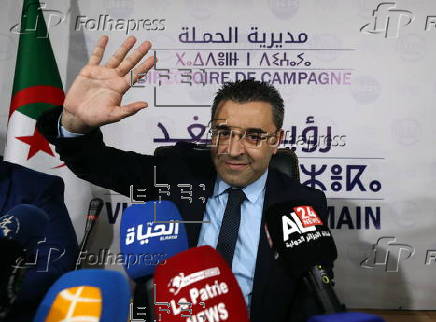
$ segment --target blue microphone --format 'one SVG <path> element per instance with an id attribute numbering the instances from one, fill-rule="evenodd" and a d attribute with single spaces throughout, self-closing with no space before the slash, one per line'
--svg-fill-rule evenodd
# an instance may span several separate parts
<path id="1" fill-rule="evenodd" d="M 370 314 L 355 312 L 344 312 L 340 313 L 325 315 L 320 315 L 312 316 L 307 322 L 384 322 L 384 319 L 378 316 Z"/>
<path id="2" fill-rule="evenodd" d="M 2 256 L 0 263 L 0 319 L 5 318 L 14 302 L 22 284 L 27 270 L 25 265 L 33 254 L 38 241 L 42 240 L 49 220 L 47 214 L 41 209 L 35 206 L 28 204 L 21 204 L 11 209 L 4 215 L 0 217 L 0 249 Z"/>
<path id="3" fill-rule="evenodd" d="M 47 214 L 42 209 L 30 204 L 21 204 L 9 210 L 7 214 L 0 217 L 0 238 L 13 240 L 19 243 L 24 248 L 28 250 L 34 248 L 38 242 L 44 237 L 44 233 L 49 220 Z"/>
<path id="4" fill-rule="evenodd" d="M 180 214 L 175 204 L 169 201 L 150 201 L 144 204 L 136 204 L 129 207 L 124 211 L 121 221 L 120 228 L 120 249 L 125 258 L 123 264 L 126 272 L 136 283 L 134 294 L 133 309 L 133 318 L 144 319 L 144 313 L 146 314 L 145 318 L 147 322 L 153 321 L 153 284 L 154 286 L 153 275 L 156 267 L 159 263 L 164 264 L 166 259 L 189 248 L 186 231 Z M 146 312 L 138 312 L 145 308 Z"/>
<path id="5" fill-rule="evenodd" d="M 61 276 L 50 289 L 41 303 L 34 318 L 34 322 L 80 321 L 91 321 L 110 322 L 127 321 L 128 317 L 130 300 L 131 296 L 129 284 L 125 277 L 119 272 L 109 270 L 95 269 L 84 269 L 67 273 Z"/>
<path id="6" fill-rule="evenodd" d="M 151 201 L 144 204 L 136 204 L 126 208 L 123 214 L 120 227 L 120 249 L 126 260 L 123 263 L 125 270 L 130 277 L 135 280 L 153 274 L 156 265 L 163 262 L 168 258 L 188 248 L 188 242 L 185 228 L 183 224 L 181 216 L 174 202 L 166 201 L 155 202 Z"/>

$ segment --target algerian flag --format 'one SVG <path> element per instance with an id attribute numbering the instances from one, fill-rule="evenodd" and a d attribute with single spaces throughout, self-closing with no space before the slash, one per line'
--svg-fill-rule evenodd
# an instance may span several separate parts
<path id="1" fill-rule="evenodd" d="M 64 95 L 62 83 L 50 42 L 46 25 L 39 0 L 24 0 L 20 28 L 20 34 L 11 101 L 10 105 L 5 153 L 5 160 L 39 171 L 63 177 L 65 185 L 65 201 L 79 234 L 79 238 L 84 216 L 91 198 L 89 185 L 72 174 L 59 158 L 54 149 L 35 127 L 37 118 L 45 111 L 52 108 L 61 108 L 64 99 Z"/>
<path id="2" fill-rule="evenodd" d="M 54 152 L 47 142 L 35 128 L 36 119 L 45 111 L 57 105 L 62 105 L 64 96 L 61 80 L 51 46 L 44 18 L 38 1 L 32 0 L 24 0 L 21 21 L 20 35 L 11 101 L 9 113 L 7 143 L 5 152 L 5 156 L 8 160 L 41 170 L 48 169 L 61 163 L 54 160 L 55 156 Z M 40 162 L 40 166 L 35 165 Z"/>

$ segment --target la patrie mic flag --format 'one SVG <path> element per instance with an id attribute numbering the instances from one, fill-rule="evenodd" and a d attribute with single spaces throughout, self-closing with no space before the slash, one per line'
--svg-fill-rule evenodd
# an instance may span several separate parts
<path id="1" fill-rule="evenodd" d="M 40 115 L 49 109 L 56 108 L 62 108 L 64 93 L 61 79 L 50 41 L 49 34 L 44 18 L 43 11 L 45 7 L 41 7 L 39 0 L 24 0 L 19 28 L 19 41 L 8 120 L 7 138 L 4 159 L 38 171 L 61 176 L 64 180 L 66 188 L 65 201 L 71 216 L 78 216 L 83 217 L 90 199 L 90 185 L 79 179 L 66 167 L 55 152 L 54 147 L 36 130 L 36 121 Z M 77 232 L 83 230 L 76 227 Z"/>

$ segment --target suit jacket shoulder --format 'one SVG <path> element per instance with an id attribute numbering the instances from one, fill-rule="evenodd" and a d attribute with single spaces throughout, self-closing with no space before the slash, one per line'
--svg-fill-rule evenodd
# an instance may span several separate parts
<path id="1" fill-rule="evenodd" d="M 50 193 L 57 195 L 63 200 L 64 186 L 63 181 L 60 177 L 39 172 L 33 170 L 7 161 L 2 161 L 0 168 L 0 184 L 2 191 L 0 198 L 0 210 L 7 206 L 7 204 L 16 203 L 20 201 L 19 203 L 35 203 L 35 201 L 39 202 L 40 196 L 44 195 L 48 187 L 55 189 Z"/>
<path id="2" fill-rule="evenodd" d="M 130 186 L 137 186 L 146 189 L 148 200 L 159 199 L 156 184 L 168 184 L 172 185 L 192 183 L 199 184 L 214 175 L 214 170 L 208 153 L 199 149 L 192 149 L 192 144 L 180 142 L 174 147 L 162 150 L 156 156 L 143 154 L 131 151 L 125 151 L 108 146 L 104 143 L 101 131 L 97 129 L 85 135 L 75 138 L 58 138 L 58 121 L 62 111 L 62 108 L 56 108 L 45 113 L 38 119 L 37 126 L 38 130 L 54 145 L 62 160 L 77 176 L 99 186 L 116 191 L 126 196 L 130 196 Z"/>
<path id="3" fill-rule="evenodd" d="M 286 202 L 286 201 L 303 204 L 306 203 L 314 207 L 317 213 L 324 222 L 327 218 L 327 201 L 324 192 L 320 190 L 308 187 L 300 183 L 275 169 L 269 169 L 270 174 L 267 182 L 266 201 L 268 206 L 277 203 Z"/>
<path id="4" fill-rule="evenodd" d="M 266 184 L 265 196 L 259 247 L 257 256 L 256 269 L 254 278 L 253 293 L 250 319 L 253 322 L 272 321 L 283 322 L 301 322 L 306 321 L 309 316 L 319 312 L 313 296 L 301 280 L 291 277 L 280 264 L 275 259 L 274 253 L 268 243 L 264 228 L 266 212 L 270 206 L 285 202 L 313 206 L 320 217 L 322 218 L 326 217 L 326 201 L 324 193 L 321 191 L 309 188 L 299 183 L 293 179 L 277 170 L 270 168 Z M 294 260 L 298 261 L 298 257 Z"/>
<path id="5" fill-rule="evenodd" d="M 62 274 L 73 269 L 78 251 L 76 235 L 63 199 L 64 187 L 63 180 L 59 177 L 38 172 L 13 163 L 2 161 L 0 165 L 0 207 L 1 215 L 5 214 L 12 208 L 22 203 L 32 204 L 44 210 L 48 216 L 49 220 L 44 236 L 44 241 L 38 245 L 38 252 L 33 255 L 37 257 L 36 265 L 27 271 L 20 291 L 11 311 L 11 320 L 16 321 L 27 321 L 32 319 L 32 315 L 45 293 L 55 280 Z M 24 312 L 23 307 L 27 308 Z"/>

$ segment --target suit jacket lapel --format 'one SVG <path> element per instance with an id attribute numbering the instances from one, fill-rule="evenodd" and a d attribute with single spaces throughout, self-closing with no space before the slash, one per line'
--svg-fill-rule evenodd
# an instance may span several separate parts
<path id="1" fill-rule="evenodd" d="M 277 194 L 280 190 L 279 182 L 275 180 L 276 174 L 271 168 L 269 171 L 265 187 L 265 195 L 263 207 L 260 231 L 260 237 L 256 263 L 252 295 L 251 308 L 251 317 L 261 316 L 263 309 L 262 303 L 264 303 L 264 289 L 268 282 L 269 274 L 267 273 L 271 270 L 273 263 L 273 258 L 274 254 L 268 243 L 265 231 L 265 215 L 266 211 L 270 205 L 275 203 L 277 198 Z"/>
<path id="2" fill-rule="evenodd" d="M 269 171 L 266 183 L 265 197 L 264 201 L 260 231 L 260 238 L 257 256 L 253 287 L 251 306 L 251 315 L 252 321 L 262 321 L 262 315 L 264 311 L 264 305 L 266 302 L 265 295 L 265 289 L 271 277 L 269 273 L 272 269 L 274 262 L 274 252 L 270 246 L 266 235 L 265 228 L 266 211 L 271 205 L 295 198 L 296 189 L 294 189 L 289 184 L 289 180 L 283 180 L 283 174 L 281 174 L 276 170 L 270 168 Z"/>
<path id="3" fill-rule="evenodd" d="M 216 178 L 216 173 L 213 167 L 208 168 L 205 168 L 203 173 L 193 178 L 194 179 L 192 186 L 199 191 L 198 195 L 202 195 L 205 199 L 199 198 L 194 194 L 192 203 L 190 203 L 185 200 L 180 201 L 180 195 L 173 201 L 177 203 L 180 211 L 186 221 L 195 221 L 199 223 L 189 223 L 185 225 L 188 237 L 189 247 L 197 247 L 199 235 L 202 223 L 204 217 L 206 204 L 209 197 L 213 196 L 213 191 Z"/>

